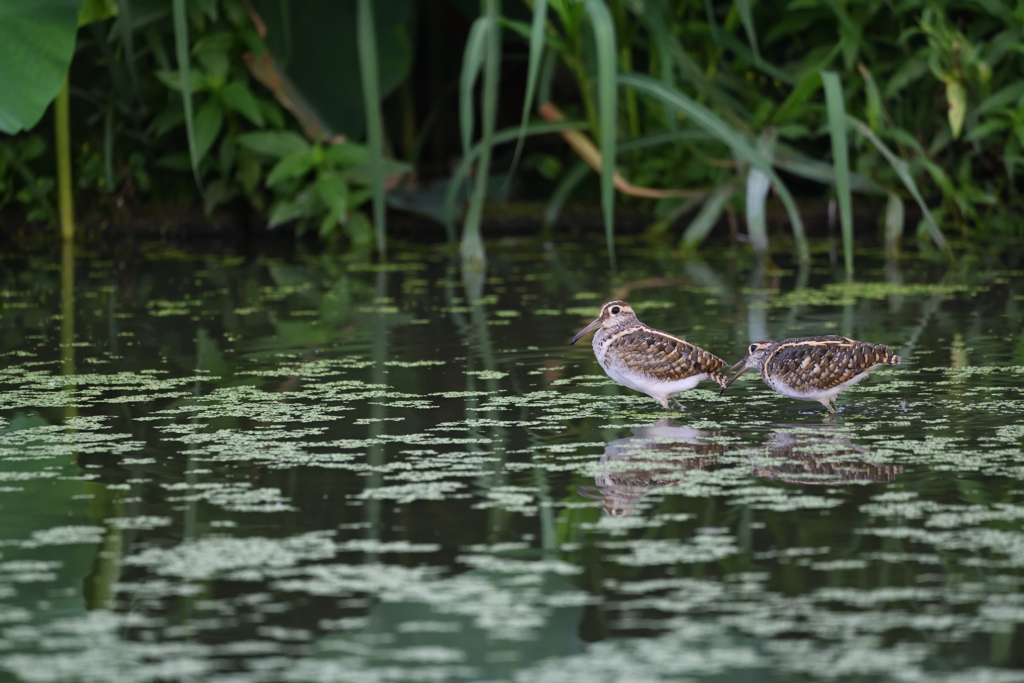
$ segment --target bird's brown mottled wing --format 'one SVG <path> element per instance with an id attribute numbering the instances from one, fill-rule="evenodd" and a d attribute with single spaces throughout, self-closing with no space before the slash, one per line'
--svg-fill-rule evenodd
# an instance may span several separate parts
<path id="1" fill-rule="evenodd" d="M 727 379 L 720 371 L 727 366 L 722 359 L 684 340 L 645 328 L 622 331 L 611 341 L 607 352 L 608 356 L 631 370 L 662 380 L 671 381 L 706 373 L 714 381 L 724 387 Z"/>
<path id="2" fill-rule="evenodd" d="M 879 365 L 895 365 L 901 361 L 887 346 L 856 341 L 841 337 L 830 336 L 826 337 L 793 339 L 779 342 L 778 347 L 764 364 L 762 374 L 773 377 L 799 391 L 832 389 Z"/>

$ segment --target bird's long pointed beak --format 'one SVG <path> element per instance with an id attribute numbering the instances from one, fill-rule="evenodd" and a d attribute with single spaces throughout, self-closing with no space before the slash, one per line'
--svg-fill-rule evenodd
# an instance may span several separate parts
<path id="1" fill-rule="evenodd" d="M 598 317 L 575 335 L 570 341 L 570 345 L 574 345 L 576 341 L 589 332 L 601 326 L 603 321 L 602 318 Z"/>
<path id="2" fill-rule="evenodd" d="M 746 363 L 748 356 L 745 357 L 729 368 L 728 368 L 727 372 L 731 372 L 739 368 L 739 370 L 726 384 L 721 390 L 720 395 L 726 391 L 732 383 L 748 369 Z"/>

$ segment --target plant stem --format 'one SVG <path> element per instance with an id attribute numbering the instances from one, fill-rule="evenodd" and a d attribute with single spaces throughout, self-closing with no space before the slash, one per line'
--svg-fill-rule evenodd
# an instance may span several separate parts
<path id="1" fill-rule="evenodd" d="M 72 188 L 69 109 L 69 82 L 66 74 L 61 89 L 55 101 L 55 134 L 57 161 L 59 209 L 62 239 L 67 242 L 74 240 L 74 224 Z"/>

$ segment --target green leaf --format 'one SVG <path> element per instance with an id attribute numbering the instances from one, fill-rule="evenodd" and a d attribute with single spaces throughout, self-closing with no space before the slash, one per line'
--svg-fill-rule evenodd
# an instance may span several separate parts
<path id="1" fill-rule="evenodd" d="M 853 260 L 853 232 L 852 201 L 848 152 L 847 129 L 843 89 L 838 74 L 828 71 L 822 71 L 821 76 L 825 94 L 835 176 L 835 185 L 839 207 L 840 219 L 843 241 L 845 268 L 848 275 L 854 272 Z"/>
<path id="2" fill-rule="evenodd" d="M 734 189 L 730 187 L 718 189 L 705 201 L 700 211 L 689 224 L 682 237 L 680 246 L 684 248 L 693 248 L 702 242 L 718 222 L 724 210 L 727 203 L 734 193 Z"/>
<path id="3" fill-rule="evenodd" d="M 179 92 L 183 90 L 181 74 L 175 70 L 159 70 L 155 72 L 156 78 L 171 89 Z M 190 90 L 193 94 L 207 90 L 207 84 L 203 76 L 198 72 L 194 71 L 190 71 L 188 76 L 189 80 L 188 85 Z"/>
<path id="4" fill-rule="evenodd" d="M 724 144 L 730 147 L 737 156 L 765 174 L 775 188 L 789 215 L 799 256 L 802 261 L 810 260 L 809 251 L 802 222 L 795 201 L 788 189 L 774 171 L 770 161 L 752 146 L 745 137 L 733 129 L 714 112 L 681 92 L 649 77 L 636 74 L 620 75 L 619 80 L 625 86 L 632 87 L 657 99 L 688 116 L 693 123 L 707 131 Z"/>
<path id="5" fill-rule="evenodd" d="M 964 140 L 970 142 L 983 140 L 993 134 L 1010 129 L 1010 121 L 1000 118 L 991 118 L 974 127 L 965 135 Z"/>
<path id="6" fill-rule="evenodd" d="M 290 200 L 279 200 L 271 207 L 268 218 L 268 228 L 271 229 L 288 222 L 293 221 L 306 215 L 305 206 L 301 202 Z"/>
<path id="7" fill-rule="evenodd" d="M 211 82 L 215 85 L 215 89 L 221 87 L 226 81 L 229 70 L 229 52 L 235 43 L 235 36 L 229 32 L 219 32 L 202 36 L 195 44 L 192 49 L 192 53 L 207 75 Z"/>
<path id="8" fill-rule="evenodd" d="M 262 166 L 259 161 L 257 155 L 245 148 L 240 148 L 237 157 L 237 166 L 236 177 L 244 192 L 248 195 L 253 195 L 257 188 L 262 175 Z"/>
<path id="9" fill-rule="evenodd" d="M 324 150 L 324 162 L 331 165 L 342 167 L 347 167 L 369 163 L 369 152 L 366 146 L 355 143 L 347 142 L 340 143 L 331 145 Z"/>
<path id="10" fill-rule="evenodd" d="M 1004 87 L 986 98 L 974 109 L 974 113 L 978 116 L 983 116 L 996 110 L 1011 107 L 1016 110 L 1020 105 L 1021 98 L 1024 98 L 1024 80 L 1020 80 Z"/>
<path id="11" fill-rule="evenodd" d="M 927 59 L 923 55 L 927 54 L 927 48 L 924 48 L 904 62 L 890 78 L 884 90 L 884 95 L 887 100 L 891 99 L 905 87 L 925 75 L 929 70 Z"/>
<path id="12" fill-rule="evenodd" d="M 152 121 L 150 125 L 150 129 L 157 137 L 162 136 L 168 132 L 184 123 L 184 113 L 182 109 L 175 104 L 170 105 L 158 114 Z"/>
<path id="13" fill-rule="evenodd" d="M 865 82 L 865 86 L 866 104 L 865 113 L 868 124 L 872 129 L 877 131 L 881 125 L 883 113 L 881 95 L 877 84 L 870 71 L 865 65 L 861 64 L 859 67 L 860 72 Z"/>
<path id="14" fill-rule="evenodd" d="M 33 0 L 0 2 L 0 107 L 0 131 L 11 135 L 34 127 L 60 90 L 74 52 L 78 13 L 82 6 L 81 0 Z"/>
<path id="15" fill-rule="evenodd" d="M 329 236 L 340 223 L 333 214 L 329 213 L 324 215 L 320 222 L 318 232 L 321 238 L 325 238 Z"/>
<path id="16" fill-rule="evenodd" d="M 606 244 L 611 265 L 614 271 L 616 264 L 614 245 L 614 209 L 615 197 L 614 180 L 616 157 L 617 103 L 616 63 L 617 55 L 615 28 L 609 9 L 603 0 L 584 0 L 584 6 L 592 25 L 597 64 L 597 109 L 599 126 L 598 137 L 601 154 L 601 200 L 606 236 Z"/>
<path id="17" fill-rule="evenodd" d="M 265 131 L 242 134 L 236 138 L 237 143 L 250 150 L 274 158 L 280 158 L 300 154 L 312 154 L 312 146 L 300 135 L 292 131 Z"/>
<path id="18" fill-rule="evenodd" d="M 954 80 L 950 80 L 946 85 L 946 95 L 948 106 L 948 118 L 953 138 L 958 138 L 962 129 L 966 112 L 967 103 L 966 100 L 966 92 L 962 84 Z"/>
<path id="19" fill-rule="evenodd" d="M 271 187 L 285 180 L 295 178 L 300 178 L 306 175 L 314 166 L 314 161 L 311 154 L 299 153 L 282 158 L 271 170 L 266 179 L 266 185 Z"/>
<path id="20" fill-rule="evenodd" d="M 779 107 L 772 119 L 773 123 L 780 123 L 796 116 L 805 116 L 808 99 L 821 87 L 821 76 L 819 71 L 812 71 L 799 80 L 791 92 Z"/>
<path id="21" fill-rule="evenodd" d="M 834 186 L 836 181 L 835 169 L 832 164 L 810 157 L 796 149 L 783 143 L 777 143 L 773 160 L 773 165 L 794 175 L 826 185 Z M 886 189 L 871 179 L 860 174 L 851 172 L 849 179 L 851 190 L 857 193 L 880 195 L 886 195 Z"/>
<path id="22" fill-rule="evenodd" d="M 364 213 L 356 211 L 352 213 L 345 226 L 345 231 L 355 246 L 368 246 L 373 241 L 374 231 Z"/>
<path id="23" fill-rule="evenodd" d="M 118 7 L 114 0 L 85 0 L 84 4 L 81 9 L 78 16 L 78 26 L 81 27 L 98 21 L 102 21 L 114 17 L 118 15 Z"/>
<path id="24" fill-rule="evenodd" d="M 209 151 L 219 134 L 224 122 L 224 118 L 220 103 L 215 98 L 210 98 L 200 107 L 195 120 L 195 155 L 197 159 L 203 159 Z"/>
<path id="25" fill-rule="evenodd" d="M 208 214 L 212 213 L 216 207 L 226 203 L 237 196 L 237 192 L 234 188 L 234 186 L 227 183 L 222 179 L 217 179 L 210 183 L 206 188 L 203 199 L 204 201 L 204 211 Z"/>
<path id="26" fill-rule="evenodd" d="M 316 187 L 319 197 L 328 208 L 330 216 L 334 223 L 343 223 L 347 212 L 348 202 L 348 185 L 340 175 L 332 172 L 323 172 L 318 174 L 316 181 Z"/>
<path id="27" fill-rule="evenodd" d="M 262 127 L 266 124 L 258 101 L 249 88 L 242 81 L 232 81 L 216 93 L 217 97 L 230 109 L 239 113 L 256 126 Z"/>

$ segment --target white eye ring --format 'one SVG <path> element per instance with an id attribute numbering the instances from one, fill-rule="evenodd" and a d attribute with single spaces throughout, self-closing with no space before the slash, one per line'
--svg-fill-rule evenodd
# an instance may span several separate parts
<path id="1" fill-rule="evenodd" d="M 757 348 L 757 346 L 756 344 L 752 344 L 749 348 L 750 353 L 751 352 L 755 352 Z"/>
<path id="2" fill-rule="evenodd" d="M 613 314 L 618 314 L 620 311 L 620 307 L 616 306 L 614 307 L 612 307 L 611 312 Z"/>

